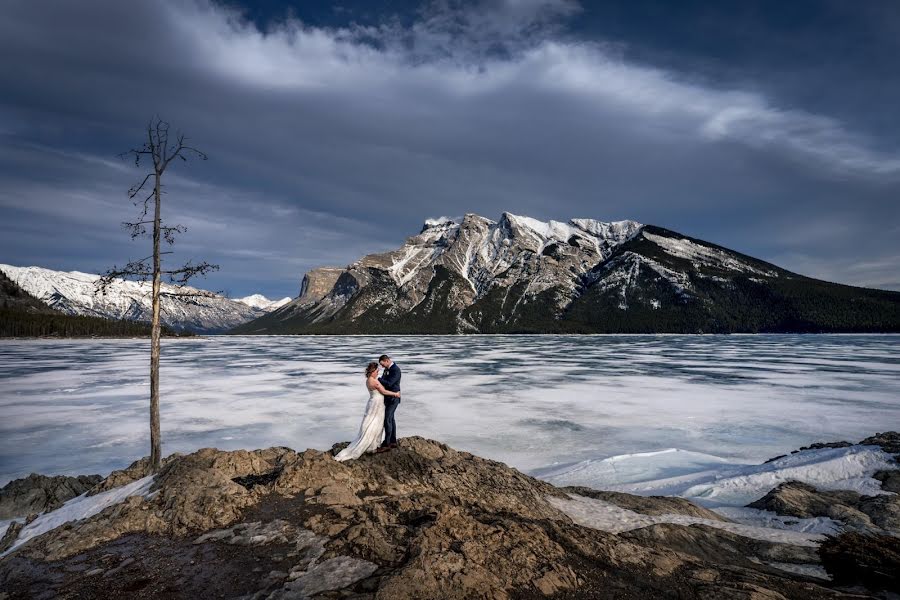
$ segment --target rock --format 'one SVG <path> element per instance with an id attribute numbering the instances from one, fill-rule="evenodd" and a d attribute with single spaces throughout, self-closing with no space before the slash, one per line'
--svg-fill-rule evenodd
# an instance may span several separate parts
<path id="1" fill-rule="evenodd" d="M 900 433 L 891 431 L 883 433 L 878 433 L 859 442 L 860 445 L 873 445 L 880 446 L 885 453 L 894 454 L 900 454 Z M 832 448 L 842 448 L 854 445 L 847 441 L 836 441 L 838 442 L 814 443 L 808 446 L 804 446 L 796 450 L 792 450 L 790 454 L 795 454 L 802 451 Z M 766 464 L 787 456 L 785 453 L 771 458 L 765 461 Z"/>
<path id="2" fill-rule="evenodd" d="M 887 471 L 878 471 L 872 477 L 882 482 L 882 488 L 883 490 L 895 493 L 900 493 L 900 470 L 891 470 Z"/>
<path id="3" fill-rule="evenodd" d="M 149 457 L 145 457 L 134 462 L 125 469 L 112 471 L 106 478 L 104 478 L 88 492 L 89 496 L 93 495 L 126 485 L 151 474 Z M 180 454 L 176 453 L 164 458 L 161 462 L 161 466 L 164 467 L 170 462 L 179 458 Z"/>
<path id="4" fill-rule="evenodd" d="M 791 452 L 793 454 L 801 451 L 822 449 L 835 448 L 840 448 L 849 447 L 854 445 L 847 441 L 837 441 L 839 442 L 818 443 L 814 443 L 808 446 L 805 446 Z"/>
<path id="5" fill-rule="evenodd" d="M 378 565 L 367 561 L 351 557 L 342 556 L 326 560 L 313 566 L 293 580 L 285 584 L 283 588 L 268 596 L 268 600 L 285 600 L 295 598 L 306 598 L 322 592 L 346 588 L 357 582 L 370 576 L 378 569 Z"/>
<path id="6" fill-rule="evenodd" d="M 24 526 L 22 523 L 16 522 L 10 523 L 2 538 L 0 538 L 0 553 L 5 552 L 8 548 L 12 546 Z"/>
<path id="7" fill-rule="evenodd" d="M 767 566 L 767 562 L 804 566 L 810 558 L 808 551 L 784 545 L 761 543 L 711 528 L 673 525 L 657 526 L 618 535 L 578 525 L 547 499 L 568 497 L 564 491 L 504 465 L 420 437 L 402 438 L 398 450 L 339 464 L 330 453 L 308 450 L 300 453 L 284 448 L 230 452 L 208 449 L 166 459 L 154 482 L 151 497 L 133 496 L 88 519 L 73 522 L 30 540 L 0 561 L 0 588 L 25 596 L 97 598 L 130 596 L 137 590 L 148 596 L 174 585 L 188 598 L 235 590 L 245 598 L 357 597 L 446 599 L 540 597 L 739 597 L 840 598 L 842 594 L 817 584 L 806 577 Z M 708 511 L 681 499 L 632 497 L 579 488 L 579 492 L 650 514 L 683 514 L 712 519 Z M 80 572 L 121 567 L 123 557 L 136 558 L 99 589 Z M 133 481 L 146 472 L 146 463 L 140 461 L 111 477 L 116 482 Z"/>
<path id="8" fill-rule="evenodd" d="M 828 517 L 842 522 L 847 530 L 868 533 L 891 533 L 900 534 L 900 496 L 892 495 L 865 496 L 850 490 L 823 491 L 804 483 L 793 481 L 781 484 L 747 507 L 771 511 L 783 515 L 801 518 Z"/>
<path id="9" fill-rule="evenodd" d="M 32 474 L 27 477 L 11 481 L 0 490 L 0 519 L 10 519 L 31 514 L 51 511 L 62 506 L 65 502 L 86 492 L 96 485 L 103 478 L 99 475 L 92 475 L 72 477 L 64 476 L 55 476 L 51 477 L 37 474 Z"/>
<path id="10" fill-rule="evenodd" d="M 859 442 L 862 445 L 876 445 L 881 447 L 884 452 L 891 454 L 900 454 L 900 432 L 890 431 L 882 433 L 878 433 Z"/>
<path id="11" fill-rule="evenodd" d="M 672 514 L 689 516 L 720 521 L 729 521 L 713 511 L 694 504 L 682 498 L 661 496 L 638 496 L 618 492 L 593 490 L 589 488 L 577 486 L 570 486 L 560 489 L 565 492 L 598 499 L 635 512 L 653 516 Z"/>
<path id="12" fill-rule="evenodd" d="M 857 533 L 847 533 L 827 539 L 820 547 L 820 553 L 823 565 L 836 584 L 847 586 L 861 585 L 870 590 L 887 590 L 900 593 L 900 538 L 886 535 L 864 535 Z"/>
<path id="13" fill-rule="evenodd" d="M 289 523 L 279 519 L 267 523 L 259 522 L 242 523 L 226 529 L 216 530 L 207 533 L 194 540 L 193 544 L 200 544 L 210 541 L 218 541 L 234 545 L 257 545 L 270 544 L 274 542 L 290 543 L 298 534 L 297 529 Z"/>
<path id="14" fill-rule="evenodd" d="M 726 557 L 729 564 L 748 566 L 761 563 L 784 563 L 801 565 L 818 564 L 819 560 L 817 549 L 813 547 L 771 542 L 746 537 L 722 530 L 699 524 L 686 527 L 667 523 L 661 523 L 620 534 L 621 537 L 646 545 L 657 547 L 664 547 L 711 562 L 721 562 Z"/>

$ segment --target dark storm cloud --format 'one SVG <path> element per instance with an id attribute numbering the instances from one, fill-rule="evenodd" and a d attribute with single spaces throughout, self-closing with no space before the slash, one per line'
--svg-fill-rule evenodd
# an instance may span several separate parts
<path id="1" fill-rule="evenodd" d="M 295 294 L 302 271 L 321 264 L 345 264 L 364 253 L 395 247 L 427 217 L 475 212 L 494 218 L 504 210 L 544 218 L 637 219 L 723 244 L 809 275 L 853 284 L 898 287 L 900 154 L 890 139 L 835 115 L 790 102 L 764 86 L 723 85 L 683 70 L 631 59 L 622 46 L 566 28 L 591 12 L 570 1 L 525 0 L 464 7 L 446 3 L 429 4 L 407 18 L 357 25 L 312 27 L 299 20 L 248 21 L 232 9 L 204 2 L 7 3 L 0 27 L 0 84 L 6 92 L 0 101 L 0 201 L 2 262 L 94 271 L 139 252 L 116 225 L 134 214 L 123 193 L 141 173 L 114 156 L 142 139 L 142 125 L 157 112 L 185 131 L 211 158 L 179 167 L 171 175 L 167 208 L 175 221 L 189 226 L 178 253 L 209 259 L 223 266 L 206 287 L 244 293 Z"/>

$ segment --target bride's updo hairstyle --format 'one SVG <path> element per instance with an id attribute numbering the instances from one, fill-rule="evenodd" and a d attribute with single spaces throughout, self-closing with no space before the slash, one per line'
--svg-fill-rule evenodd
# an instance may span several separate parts
<path id="1" fill-rule="evenodd" d="M 377 370 L 379 366 L 377 362 L 369 362 L 366 368 L 365 374 L 367 378 L 375 371 Z"/>

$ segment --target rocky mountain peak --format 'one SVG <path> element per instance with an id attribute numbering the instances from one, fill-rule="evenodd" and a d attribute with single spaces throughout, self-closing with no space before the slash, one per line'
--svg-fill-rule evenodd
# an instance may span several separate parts
<path id="1" fill-rule="evenodd" d="M 419 235 L 428 231 L 433 231 L 442 232 L 457 227 L 458 223 L 454 219 L 447 217 L 441 217 L 434 219 L 427 219 L 424 223 Z"/>
<path id="2" fill-rule="evenodd" d="M 396 250 L 364 256 L 339 273 L 322 278 L 321 294 L 306 295 L 238 332 L 302 332 L 357 333 L 390 331 L 398 333 L 545 332 L 586 332 L 833 331 L 900 331 L 900 293 L 865 289 L 848 295 L 845 287 L 801 277 L 755 258 L 669 230 L 631 220 L 609 221 L 575 217 L 567 222 L 550 221 L 504 212 L 497 221 L 470 212 L 459 219 L 444 217 L 427 220 L 418 234 L 410 237 Z M 809 293 L 827 296 L 827 316 L 808 300 Z"/>

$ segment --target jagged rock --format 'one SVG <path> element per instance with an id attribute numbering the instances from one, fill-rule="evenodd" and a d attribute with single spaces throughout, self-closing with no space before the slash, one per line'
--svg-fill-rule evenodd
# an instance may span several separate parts
<path id="1" fill-rule="evenodd" d="M 818 443 L 814 443 L 808 446 L 801 447 L 797 450 L 792 451 L 791 454 L 796 453 L 801 451 L 822 449 L 839 448 L 849 447 L 854 445 L 847 441 L 837 441 L 839 442 Z"/>
<path id="2" fill-rule="evenodd" d="M 638 513 L 655 516 L 672 514 L 689 516 L 720 521 L 729 521 L 713 511 L 694 504 L 682 498 L 661 496 L 639 496 L 618 492 L 592 490 L 594 489 L 578 486 L 570 486 L 560 489 L 565 492 L 598 499 Z"/>
<path id="3" fill-rule="evenodd" d="M 727 532 L 674 525 L 621 535 L 579 526 L 547 499 L 568 497 L 562 490 L 504 465 L 420 437 L 403 438 L 398 449 L 341 464 L 330 453 L 310 450 L 300 453 L 284 448 L 228 452 L 209 449 L 167 459 L 156 477 L 150 497 L 133 496 L 91 518 L 62 526 L 27 542 L 0 561 L 0 588 L 16 594 L 92 598 L 125 597 L 139 591 L 142 597 L 172 597 L 174 589 L 184 597 L 294 598 L 324 594 L 328 597 L 460 599 L 556 596 L 560 598 L 739 597 L 842 598 L 842 594 L 801 576 L 766 566 L 765 561 L 801 564 L 808 558 L 795 549 L 743 540 Z M 706 515 L 703 509 L 669 498 L 626 499 L 624 495 L 607 497 L 648 512 Z M 116 482 L 134 481 L 145 472 L 145 465 L 138 463 L 114 476 Z M 738 554 L 760 556 L 760 565 Z M 239 484 L 249 478 L 256 482 L 252 487 Z M 103 576 L 84 576 L 100 568 Z M 704 551 L 688 548 L 691 540 Z M 104 575 L 117 568 L 115 578 Z"/>
<path id="4" fill-rule="evenodd" d="M 357 558 L 342 556 L 329 559 L 313 566 L 293 580 L 285 584 L 282 589 L 278 590 L 267 596 L 267 600 L 292 600 L 298 598 L 307 598 L 322 592 L 346 588 L 371 575 L 378 569 L 378 565 Z"/>
<path id="5" fill-rule="evenodd" d="M 813 547 L 765 541 L 746 537 L 700 524 L 683 526 L 666 523 L 662 523 L 622 533 L 622 537 L 646 545 L 664 547 L 705 560 L 713 562 L 721 562 L 726 555 L 730 564 L 742 565 L 783 563 L 802 565 L 818 564 L 819 558 L 817 549 Z"/>
<path id="6" fill-rule="evenodd" d="M 14 521 L 10 523 L 2 538 L 0 538 L 0 553 L 5 552 L 8 548 L 12 546 L 24 526 L 22 523 Z"/>
<path id="7" fill-rule="evenodd" d="M 298 304 L 313 304 L 319 301 L 332 290 L 338 278 L 345 269 L 338 267 L 321 267 L 313 269 L 305 274 L 301 282 L 300 292 L 297 298 Z"/>
<path id="8" fill-rule="evenodd" d="M 27 477 L 11 481 L 0 490 L 0 519 L 9 519 L 54 510 L 59 507 L 67 501 L 88 491 L 104 478 L 99 475 L 84 475 L 75 477 L 59 476 L 52 477 L 36 474 L 32 474 Z"/>
<path id="9" fill-rule="evenodd" d="M 900 538 L 886 535 L 864 535 L 857 533 L 846 533 L 828 539 L 819 547 L 823 566 L 837 584 L 849 586 L 860 585 L 872 590 L 888 590 L 900 593 Z"/>
<path id="10" fill-rule="evenodd" d="M 891 454 L 900 454 L 900 432 L 892 431 L 882 433 L 878 433 L 859 442 L 862 445 L 876 445 L 881 447 L 884 452 Z"/>
<path id="11" fill-rule="evenodd" d="M 883 490 L 895 493 L 900 493 L 900 470 L 887 470 L 883 471 L 879 471 L 873 474 L 873 478 L 882 482 L 882 488 Z"/>
<path id="12" fill-rule="evenodd" d="M 801 518 L 828 517 L 842 522 L 848 530 L 870 533 L 900 533 L 900 496 L 894 495 L 865 496 L 851 490 L 823 491 L 804 483 L 793 481 L 781 484 L 756 501 L 748 505 L 751 508 L 767 510 L 783 515 Z"/>

